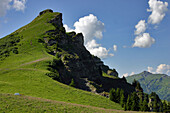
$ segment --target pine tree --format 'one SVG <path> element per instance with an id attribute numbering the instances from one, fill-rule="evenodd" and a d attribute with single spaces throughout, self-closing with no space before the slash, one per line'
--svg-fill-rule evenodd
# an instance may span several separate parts
<path id="1" fill-rule="evenodd" d="M 126 104 L 126 108 L 127 110 L 131 110 L 131 103 L 130 96 L 129 94 L 127 100 Z"/>
<path id="2" fill-rule="evenodd" d="M 117 88 L 116 93 L 116 101 L 115 102 L 119 103 L 120 101 L 120 88 Z"/>
<path id="3" fill-rule="evenodd" d="M 133 80 L 132 84 L 135 88 L 137 84 L 137 82 L 134 78 L 134 82 Z"/>
<path id="4" fill-rule="evenodd" d="M 142 111 L 143 111 L 143 100 L 141 96 L 139 103 L 139 110 Z"/>
<path id="5" fill-rule="evenodd" d="M 114 90 L 113 87 L 110 91 L 109 96 L 110 94 L 110 100 L 115 102 L 116 98 L 115 100 L 116 94 L 115 88 Z"/>
<path id="6" fill-rule="evenodd" d="M 139 98 L 136 93 L 137 92 L 133 92 L 131 98 L 132 105 L 131 108 L 132 111 L 138 111 L 139 109 Z"/>
<path id="7" fill-rule="evenodd" d="M 163 111 L 166 111 L 167 109 L 167 105 L 164 99 L 163 106 Z"/>
<path id="8" fill-rule="evenodd" d="M 123 94 L 124 97 L 124 91 L 125 90 L 121 89 L 119 95 L 119 99 L 120 97 L 119 102 L 120 104 L 121 102 L 121 98 Z M 122 105 L 122 107 L 123 107 L 123 106 Z"/>
<path id="9" fill-rule="evenodd" d="M 136 84 L 137 82 L 136 87 L 136 89 L 142 92 L 143 92 L 143 90 L 139 82 L 137 80 Z"/>
<path id="10" fill-rule="evenodd" d="M 123 107 L 125 103 L 125 98 L 124 94 L 125 93 L 121 94 L 120 103 L 121 106 Z"/>
<path id="11" fill-rule="evenodd" d="M 149 111 L 148 103 L 146 99 L 143 101 L 143 104 L 142 111 Z"/>
<path id="12" fill-rule="evenodd" d="M 156 101 L 154 101 L 153 106 L 153 110 L 154 112 L 158 112 L 159 110 L 159 108 Z"/>
<path id="13" fill-rule="evenodd" d="M 126 112 L 127 109 L 126 104 L 124 104 L 124 109 Z"/>
<path id="14" fill-rule="evenodd" d="M 123 81 L 127 82 L 126 78 L 123 76 L 122 79 Z"/>
<path id="15" fill-rule="evenodd" d="M 169 112 L 170 110 L 170 102 L 168 102 L 167 109 Z"/>

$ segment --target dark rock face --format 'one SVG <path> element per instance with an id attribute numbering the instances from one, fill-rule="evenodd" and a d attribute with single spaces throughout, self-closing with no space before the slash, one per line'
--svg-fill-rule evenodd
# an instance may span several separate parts
<path id="1" fill-rule="evenodd" d="M 48 22 L 51 23 L 55 26 L 61 28 L 59 27 L 63 27 L 62 18 L 62 13 L 59 14 L 53 19 Z"/>
<path id="2" fill-rule="evenodd" d="M 75 87 L 85 90 L 90 91 L 94 90 L 91 87 L 92 85 L 95 86 L 96 90 L 92 92 L 102 93 L 100 92 L 107 91 L 107 92 L 112 88 L 116 88 L 120 86 L 120 85 L 114 85 L 114 83 L 116 83 L 120 84 L 120 80 L 123 84 L 122 85 L 125 86 L 127 83 L 121 79 L 117 81 L 110 78 L 106 78 L 102 76 L 102 72 L 103 70 L 106 74 L 109 69 L 109 67 L 104 65 L 102 61 L 99 58 L 92 55 L 90 53 L 85 47 L 84 44 L 84 38 L 82 33 L 75 34 L 77 33 L 74 32 L 66 33 L 64 26 L 63 28 L 62 18 L 62 14 L 58 14 L 56 17 L 49 21 L 49 23 L 52 23 L 56 28 L 56 30 L 47 31 L 46 34 L 48 34 L 48 37 L 44 37 L 44 41 L 46 44 L 48 49 L 50 49 L 50 54 L 54 55 L 59 58 L 60 58 L 63 64 L 63 67 L 62 67 L 57 70 L 59 73 L 61 82 L 65 84 L 70 84 L 73 78 L 76 85 Z M 135 89 L 129 84 L 127 85 L 131 87 L 130 89 L 132 90 L 126 90 L 127 93 L 131 92 Z M 53 47 L 53 49 L 49 48 Z M 123 88 L 125 89 L 125 87 L 122 87 Z"/>

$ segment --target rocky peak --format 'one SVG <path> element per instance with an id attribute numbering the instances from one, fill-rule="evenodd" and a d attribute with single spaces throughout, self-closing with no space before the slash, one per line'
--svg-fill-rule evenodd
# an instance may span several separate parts
<path id="1" fill-rule="evenodd" d="M 94 56 L 90 54 L 90 52 L 85 48 L 84 43 L 84 38 L 82 33 L 68 32 L 66 33 L 65 29 L 63 26 L 62 19 L 62 15 L 63 14 L 59 13 L 56 15 L 54 14 L 55 17 L 49 21 L 47 22 L 52 23 L 52 25 L 57 29 L 48 31 L 44 34 L 43 40 L 44 44 L 48 53 L 57 57 L 55 61 L 54 59 L 50 66 L 52 67 L 51 72 L 51 73 L 46 75 L 52 76 L 55 78 L 54 79 L 59 81 L 65 84 L 70 84 L 73 79 L 74 81 L 76 86 L 75 87 L 86 90 L 91 91 L 92 91 L 91 86 L 89 85 L 93 85 L 94 88 L 95 86 L 96 92 L 99 92 L 108 91 L 112 88 L 116 88 L 120 86 L 117 84 L 122 83 L 122 87 L 125 91 L 126 93 L 133 92 L 134 88 L 122 80 L 120 78 L 118 81 L 111 78 L 103 77 L 102 75 L 102 71 L 106 73 L 109 69 L 109 67 L 103 64 L 103 63 L 100 58 Z M 115 75 L 116 70 L 112 70 L 111 75 Z M 129 86 L 131 90 L 126 90 L 124 86 Z"/>
<path id="2" fill-rule="evenodd" d="M 56 15 L 54 19 L 53 17 L 53 19 L 48 22 L 51 23 L 55 26 L 59 28 L 62 27 L 63 27 L 62 18 L 62 13 L 60 13 Z"/>
<path id="3" fill-rule="evenodd" d="M 54 11 L 50 9 L 46 9 L 46 10 L 40 12 L 39 15 L 40 16 L 48 12 L 54 13 L 52 12 Z"/>
<path id="4" fill-rule="evenodd" d="M 143 76 L 147 76 L 153 74 L 147 71 L 143 71 L 142 74 Z"/>

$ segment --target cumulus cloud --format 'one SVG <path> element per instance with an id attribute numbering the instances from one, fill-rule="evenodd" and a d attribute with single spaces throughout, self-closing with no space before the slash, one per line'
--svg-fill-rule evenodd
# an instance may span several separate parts
<path id="1" fill-rule="evenodd" d="M 145 32 L 147 24 L 146 25 L 145 20 L 140 20 L 136 26 L 134 27 L 136 28 L 135 35 L 138 35 L 144 32 Z"/>
<path id="2" fill-rule="evenodd" d="M 65 28 L 67 32 L 74 31 L 77 33 L 83 33 L 84 37 L 84 42 L 85 46 L 90 52 L 92 54 L 99 57 L 100 58 L 106 58 L 112 56 L 114 56 L 114 54 L 108 52 L 110 51 L 104 47 L 102 47 L 102 45 L 97 43 L 96 40 L 97 39 L 102 39 L 103 37 L 104 27 L 104 23 L 103 23 L 97 19 L 97 17 L 92 14 L 87 15 L 89 16 L 85 16 L 81 18 L 76 22 L 74 24 L 75 29 L 72 29 L 70 28 L 66 25 L 64 25 Z"/>
<path id="3" fill-rule="evenodd" d="M 100 46 L 92 49 L 88 49 L 90 52 L 92 54 L 99 57 L 100 58 L 104 59 L 105 58 L 109 57 L 110 55 L 110 57 L 115 55 L 113 54 L 108 52 L 110 51 L 105 48 L 101 46 Z"/>
<path id="4" fill-rule="evenodd" d="M 133 72 L 129 75 L 134 75 L 136 73 L 134 72 Z"/>
<path id="5" fill-rule="evenodd" d="M 75 31 L 78 33 L 82 32 L 85 38 L 85 44 L 89 41 L 90 41 L 94 38 L 99 38 L 100 40 L 103 36 L 103 34 L 102 34 L 104 30 L 104 23 L 103 23 L 97 19 L 97 17 L 92 14 L 88 14 L 90 15 L 83 17 L 79 19 L 80 20 L 74 23 Z"/>
<path id="6" fill-rule="evenodd" d="M 149 47 L 153 44 L 155 43 L 155 39 L 151 37 L 149 33 L 143 33 L 146 31 L 147 27 L 148 24 L 158 24 L 162 21 L 165 16 L 165 12 L 168 10 L 167 6 L 168 8 L 168 4 L 167 2 L 163 2 L 158 0 L 149 0 L 148 4 L 150 9 L 147 9 L 148 12 L 151 12 L 150 16 L 148 18 L 148 23 L 146 23 L 145 20 L 140 20 L 136 26 L 134 27 L 136 28 L 135 35 L 136 35 L 135 42 L 132 46 L 132 47 L 136 47 L 145 48 Z M 153 28 L 155 29 L 159 27 L 158 26 L 157 25 Z"/>
<path id="7" fill-rule="evenodd" d="M 113 50 L 116 51 L 117 51 L 117 45 L 113 45 Z"/>
<path id="8" fill-rule="evenodd" d="M 166 64 L 160 64 L 160 66 L 159 64 L 155 70 L 153 67 L 148 66 L 148 72 L 150 72 L 156 74 L 165 74 L 169 75 L 170 73 L 170 65 Z"/>
<path id="9" fill-rule="evenodd" d="M 64 24 L 63 26 L 64 26 L 66 31 L 69 32 L 71 32 L 75 30 L 70 28 L 69 29 L 68 25 Z"/>
<path id="10" fill-rule="evenodd" d="M 170 73 L 170 65 L 163 64 L 159 64 L 161 65 L 157 66 L 156 72 L 158 73 L 162 73 L 161 74 L 163 73 L 168 74 Z"/>
<path id="11" fill-rule="evenodd" d="M 135 74 L 134 72 L 129 73 L 131 74 L 127 73 L 123 74 L 122 76 L 126 77 L 131 76 Z"/>
<path id="12" fill-rule="evenodd" d="M 135 38 L 135 42 L 132 47 L 136 47 L 145 48 L 151 47 L 150 46 L 155 43 L 155 39 L 151 37 L 149 33 L 143 33 L 143 34 L 138 36 Z"/>
<path id="13" fill-rule="evenodd" d="M 9 10 L 11 6 L 10 5 L 9 3 L 13 0 L 0 0 L 0 17 L 5 15 L 7 10 Z"/>
<path id="14" fill-rule="evenodd" d="M 148 66 L 148 68 L 147 66 L 148 72 L 153 73 L 153 69 L 154 71 L 153 67 Z"/>
<path id="15" fill-rule="evenodd" d="M 168 8 L 168 3 L 167 2 L 163 2 L 158 0 L 149 0 L 148 4 L 149 4 L 150 9 L 147 9 L 148 12 L 151 12 L 151 14 L 148 19 L 148 22 L 152 24 L 156 24 L 160 23 L 165 16 L 165 12 L 168 10 L 167 6 Z"/>
<path id="16" fill-rule="evenodd" d="M 126 73 L 122 75 L 125 77 L 128 77 L 129 75 L 130 74 Z"/>
<path id="17" fill-rule="evenodd" d="M 15 11 L 24 11 L 26 2 L 26 0 L 14 0 L 13 7 L 15 9 L 17 10 Z"/>
<path id="18" fill-rule="evenodd" d="M 26 0 L 0 0 L 0 17 L 5 16 L 5 15 L 7 11 L 7 10 L 14 9 L 17 11 L 24 11 L 26 2 Z"/>

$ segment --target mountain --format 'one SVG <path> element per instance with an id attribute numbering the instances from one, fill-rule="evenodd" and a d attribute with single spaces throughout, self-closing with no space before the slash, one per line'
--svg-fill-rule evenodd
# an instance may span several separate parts
<path id="1" fill-rule="evenodd" d="M 132 83 L 134 79 L 140 82 L 141 85 L 145 93 L 151 94 L 149 93 L 153 92 L 156 92 L 159 96 L 161 99 L 170 101 L 170 88 L 169 90 L 170 82 L 170 76 L 163 74 L 153 74 L 149 72 L 145 71 L 144 72 L 130 76 L 126 77 L 127 81 L 127 82 Z"/>
<path id="2" fill-rule="evenodd" d="M 135 88 L 125 80 L 117 77 L 118 75 L 115 69 L 109 69 L 109 67 L 103 64 L 101 60 L 95 56 L 91 55 L 89 51 L 87 51 L 83 44 L 84 42 L 84 38 L 82 34 L 73 32 L 68 33 L 66 32 L 62 22 L 62 14 L 48 9 L 43 11 L 30 23 L 26 25 L 12 33 L 7 36 L 0 39 L 0 94 L 9 94 L 20 93 L 21 95 L 25 95 L 33 97 L 36 97 L 53 100 L 92 106 L 110 109 L 117 109 L 122 110 L 122 107 L 118 104 L 111 101 L 109 99 L 100 95 L 108 96 L 108 93 L 111 88 L 119 88 L 124 89 L 126 96 L 135 90 Z"/>

